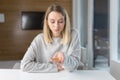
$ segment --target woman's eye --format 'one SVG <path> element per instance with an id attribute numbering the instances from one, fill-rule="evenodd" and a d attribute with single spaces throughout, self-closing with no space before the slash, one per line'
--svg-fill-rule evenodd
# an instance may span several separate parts
<path id="1" fill-rule="evenodd" d="M 59 23 L 63 23 L 63 20 L 59 21 L 57 22 Z"/>
<path id="2" fill-rule="evenodd" d="M 53 24 L 56 22 L 59 23 L 63 23 L 65 21 L 61 20 L 56 21 L 54 20 L 49 21 Z"/>
<path id="3" fill-rule="evenodd" d="M 56 21 L 51 21 L 51 23 L 54 23 Z"/>

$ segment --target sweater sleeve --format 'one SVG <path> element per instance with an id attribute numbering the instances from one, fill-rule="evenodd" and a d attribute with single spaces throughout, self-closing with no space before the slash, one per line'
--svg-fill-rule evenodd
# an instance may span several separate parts
<path id="1" fill-rule="evenodd" d="M 25 72 L 37 72 L 35 73 L 40 72 L 58 72 L 57 65 L 53 63 L 47 62 L 39 62 L 35 60 L 37 56 L 38 57 L 37 55 L 36 57 L 37 52 L 36 54 L 37 50 L 37 44 L 39 43 L 36 43 L 41 41 L 37 41 L 37 38 L 35 38 L 26 52 L 22 60 L 21 61 L 21 70 Z"/>
<path id="2" fill-rule="evenodd" d="M 81 55 L 81 50 L 80 46 L 81 48 L 80 43 L 80 39 L 77 31 L 73 32 L 72 36 L 72 40 L 69 47 L 68 52 L 63 55 L 65 55 L 65 59 L 63 65 L 65 69 L 69 71 L 73 71 L 77 69 L 80 63 Z"/>

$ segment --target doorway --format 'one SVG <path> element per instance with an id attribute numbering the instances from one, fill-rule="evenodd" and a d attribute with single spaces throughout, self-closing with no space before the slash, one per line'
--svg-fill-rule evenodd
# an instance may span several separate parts
<path id="1" fill-rule="evenodd" d="M 97 68 L 97 69 L 101 68 L 99 69 L 104 68 L 108 68 L 109 66 L 109 60 L 110 62 L 109 57 L 110 59 L 109 50 L 109 25 L 108 21 L 109 17 L 109 12 L 108 14 L 109 10 L 109 6 L 108 3 L 109 5 L 109 0 L 94 0 L 94 12 L 93 27 L 93 50 L 94 54 L 93 61 L 93 67 Z"/>

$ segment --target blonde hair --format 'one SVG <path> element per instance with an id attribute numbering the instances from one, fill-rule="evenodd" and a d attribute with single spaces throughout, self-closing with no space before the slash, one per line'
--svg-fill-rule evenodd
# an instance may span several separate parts
<path id="1" fill-rule="evenodd" d="M 49 13 L 53 11 L 55 11 L 61 13 L 65 18 L 65 24 L 64 28 L 62 32 L 62 38 L 61 43 L 64 44 L 69 44 L 71 40 L 71 29 L 69 17 L 67 12 L 64 8 L 59 5 L 55 4 L 51 5 L 50 5 L 47 10 L 45 14 L 44 23 L 43 34 L 44 32 L 44 39 L 46 43 L 51 43 L 52 41 L 52 33 L 48 25 L 48 21 L 47 23 Z"/>

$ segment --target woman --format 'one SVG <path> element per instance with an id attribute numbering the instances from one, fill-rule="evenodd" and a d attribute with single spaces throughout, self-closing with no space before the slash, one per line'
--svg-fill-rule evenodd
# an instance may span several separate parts
<path id="1" fill-rule="evenodd" d="M 71 71 L 75 70 L 79 66 L 80 58 L 80 42 L 78 34 L 75 30 L 71 29 L 69 18 L 67 13 L 65 9 L 59 5 L 54 4 L 50 6 L 49 6 L 46 12 L 44 20 L 44 26 L 43 33 L 38 34 L 33 41 L 28 49 L 21 62 L 21 68 L 23 71 L 30 72 L 56 72 L 64 70 L 68 70 Z"/>

